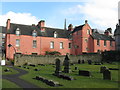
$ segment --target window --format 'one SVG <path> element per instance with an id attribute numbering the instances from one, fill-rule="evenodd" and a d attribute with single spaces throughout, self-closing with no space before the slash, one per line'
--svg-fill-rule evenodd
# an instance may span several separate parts
<path id="1" fill-rule="evenodd" d="M 19 47 L 20 45 L 20 40 L 18 39 L 16 39 L 16 46 Z"/>
<path id="2" fill-rule="evenodd" d="M 33 37 L 37 37 L 37 32 L 34 30 L 32 34 Z"/>
<path id="3" fill-rule="evenodd" d="M 63 42 L 60 42 L 60 49 L 63 49 Z"/>
<path id="4" fill-rule="evenodd" d="M 57 32 L 55 30 L 54 35 L 54 37 L 57 38 Z"/>
<path id="5" fill-rule="evenodd" d="M 35 40 L 33 40 L 33 48 L 36 48 L 37 46 L 37 41 Z"/>
<path id="6" fill-rule="evenodd" d="M 112 46 L 112 41 L 110 41 L 110 46 Z"/>
<path id="7" fill-rule="evenodd" d="M 70 42 L 69 44 L 69 48 L 72 48 L 72 44 Z"/>
<path id="8" fill-rule="evenodd" d="M 37 55 L 37 53 L 32 53 L 32 55 Z"/>
<path id="9" fill-rule="evenodd" d="M 106 40 L 104 40 L 104 46 L 106 46 Z"/>
<path id="10" fill-rule="evenodd" d="M 16 35 L 19 36 L 20 34 L 20 29 L 18 27 L 16 30 Z"/>
<path id="11" fill-rule="evenodd" d="M 2 34 L 2 38 L 5 38 L 5 34 Z"/>
<path id="12" fill-rule="evenodd" d="M 88 28 L 87 33 L 88 34 L 90 34 L 90 30 Z"/>
<path id="13" fill-rule="evenodd" d="M 50 43 L 50 48 L 53 49 L 54 47 L 54 42 L 52 40 Z"/>
<path id="14" fill-rule="evenodd" d="M 97 45 L 100 45 L 100 41 L 98 39 L 97 41 Z"/>

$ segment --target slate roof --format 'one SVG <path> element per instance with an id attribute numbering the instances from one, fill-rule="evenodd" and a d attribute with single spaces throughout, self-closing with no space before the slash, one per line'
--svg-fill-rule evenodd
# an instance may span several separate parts
<path id="1" fill-rule="evenodd" d="M 0 26 L 0 33 L 6 33 L 6 27 L 2 26 Z"/>
<path id="2" fill-rule="evenodd" d="M 62 38 L 69 38 L 70 32 L 70 31 L 62 29 L 53 28 L 45 27 L 45 32 L 42 33 L 42 36 L 49 37 L 54 37 L 54 32 L 58 33 L 57 34 L 57 37 Z"/>
<path id="3" fill-rule="evenodd" d="M 38 31 L 37 32 L 37 36 L 50 37 L 54 37 L 54 33 L 56 30 L 57 34 L 57 37 L 60 38 L 69 38 L 69 36 L 70 32 L 68 31 L 67 30 L 54 28 L 44 27 L 45 28 L 45 32 L 41 32 L 39 28 L 37 26 L 25 25 L 11 23 L 10 29 L 8 33 L 13 34 L 15 34 L 16 29 L 19 28 L 20 30 L 20 34 L 23 35 L 28 35 L 32 36 L 33 29 L 34 30 Z"/>
<path id="4" fill-rule="evenodd" d="M 31 37 L 33 30 L 35 30 L 37 31 L 37 35 L 40 36 L 41 36 L 41 32 L 38 31 L 40 31 L 36 26 L 24 25 L 11 23 L 9 32 L 7 33 L 14 34 L 15 34 L 16 29 L 19 28 L 20 30 L 20 34 L 23 35 L 30 35 Z"/>
<path id="5" fill-rule="evenodd" d="M 85 24 L 75 27 L 73 31 L 71 32 L 73 33 L 77 31 L 82 30 L 82 29 Z"/>
<path id="6" fill-rule="evenodd" d="M 110 36 L 108 36 L 106 35 L 93 32 L 91 36 L 95 39 L 100 40 L 109 40 L 114 41 L 114 39 Z"/>

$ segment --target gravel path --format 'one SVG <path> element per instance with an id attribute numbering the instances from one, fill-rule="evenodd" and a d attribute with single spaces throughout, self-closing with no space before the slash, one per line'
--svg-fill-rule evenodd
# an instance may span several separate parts
<path id="1" fill-rule="evenodd" d="M 35 89 L 39 88 L 39 90 L 41 89 L 35 85 L 33 85 L 33 84 L 28 82 L 24 80 L 19 78 L 19 76 L 29 73 L 27 71 L 17 68 L 13 67 L 9 67 L 11 68 L 18 71 L 19 73 L 18 74 L 10 75 L 3 75 L 2 78 L 5 79 L 9 80 L 9 81 L 13 82 L 22 88 L 35 88 L 32 90 L 37 90 Z"/>

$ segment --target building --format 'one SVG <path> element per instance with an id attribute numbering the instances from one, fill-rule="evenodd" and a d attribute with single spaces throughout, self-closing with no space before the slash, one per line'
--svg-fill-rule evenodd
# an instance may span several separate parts
<path id="1" fill-rule="evenodd" d="M 6 29 L 6 27 L 0 26 L 0 52 L 4 52 L 5 48 L 4 49 L 5 41 Z"/>
<path id="2" fill-rule="evenodd" d="M 76 55 L 80 55 L 84 53 L 95 53 L 105 51 L 115 50 L 115 42 L 111 35 L 112 32 L 110 30 L 112 29 L 107 29 L 104 34 L 100 34 L 100 33 L 94 30 L 92 30 L 87 21 L 86 19 L 85 24 L 78 26 L 77 25 L 74 29 L 72 24 L 69 25 L 67 31 L 66 28 L 64 29 L 50 28 L 45 26 L 45 21 L 43 20 L 42 19 L 39 23 L 38 21 L 38 25 L 24 25 L 20 24 L 10 23 L 10 19 L 8 19 L 7 21 L 6 32 L 7 30 L 6 39 L 6 58 L 8 59 L 12 59 L 14 58 L 14 54 L 18 54 L 37 55 L 45 55 L 46 53 L 46 51 L 57 51 L 61 53 L 61 55 L 67 55 L 65 54 Z"/>
<path id="3" fill-rule="evenodd" d="M 120 18 L 119 20 L 119 24 L 116 25 L 116 28 L 114 33 L 116 45 L 116 50 L 119 51 L 120 51 Z"/>

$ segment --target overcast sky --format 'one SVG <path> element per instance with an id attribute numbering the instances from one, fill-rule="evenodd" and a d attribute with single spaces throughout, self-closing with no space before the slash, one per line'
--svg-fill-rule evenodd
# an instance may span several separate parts
<path id="1" fill-rule="evenodd" d="M 11 19 L 12 24 L 13 23 L 24 24 L 29 25 L 36 24 L 41 20 L 45 20 L 46 24 L 46 26 L 50 27 L 63 28 L 64 28 L 64 23 L 65 17 L 67 21 L 67 25 L 69 24 L 73 24 L 73 26 L 76 26 L 84 24 L 84 20 L 88 20 L 88 22 L 91 27 L 92 28 L 96 28 L 101 30 L 105 30 L 110 27 L 114 30 L 116 25 L 118 22 L 118 1 L 120 0 L 86 0 L 79 2 L 81 1 L 75 0 L 78 2 L 73 2 L 73 0 L 67 0 L 67 2 L 65 2 L 62 0 L 56 0 L 60 2 L 56 2 L 55 1 L 47 2 L 49 1 L 44 2 L 41 0 L 32 0 L 32 3 L 31 0 L 26 0 L 28 2 L 20 2 L 25 0 L 23 0 L 19 1 L 19 0 L 16 1 L 18 2 L 14 2 L 14 0 L 11 1 L 13 2 L 7 2 L 12 0 L 2 0 L 2 3 L 0 3 L 0 26 L 5 26 L 7 18 Z"/>

